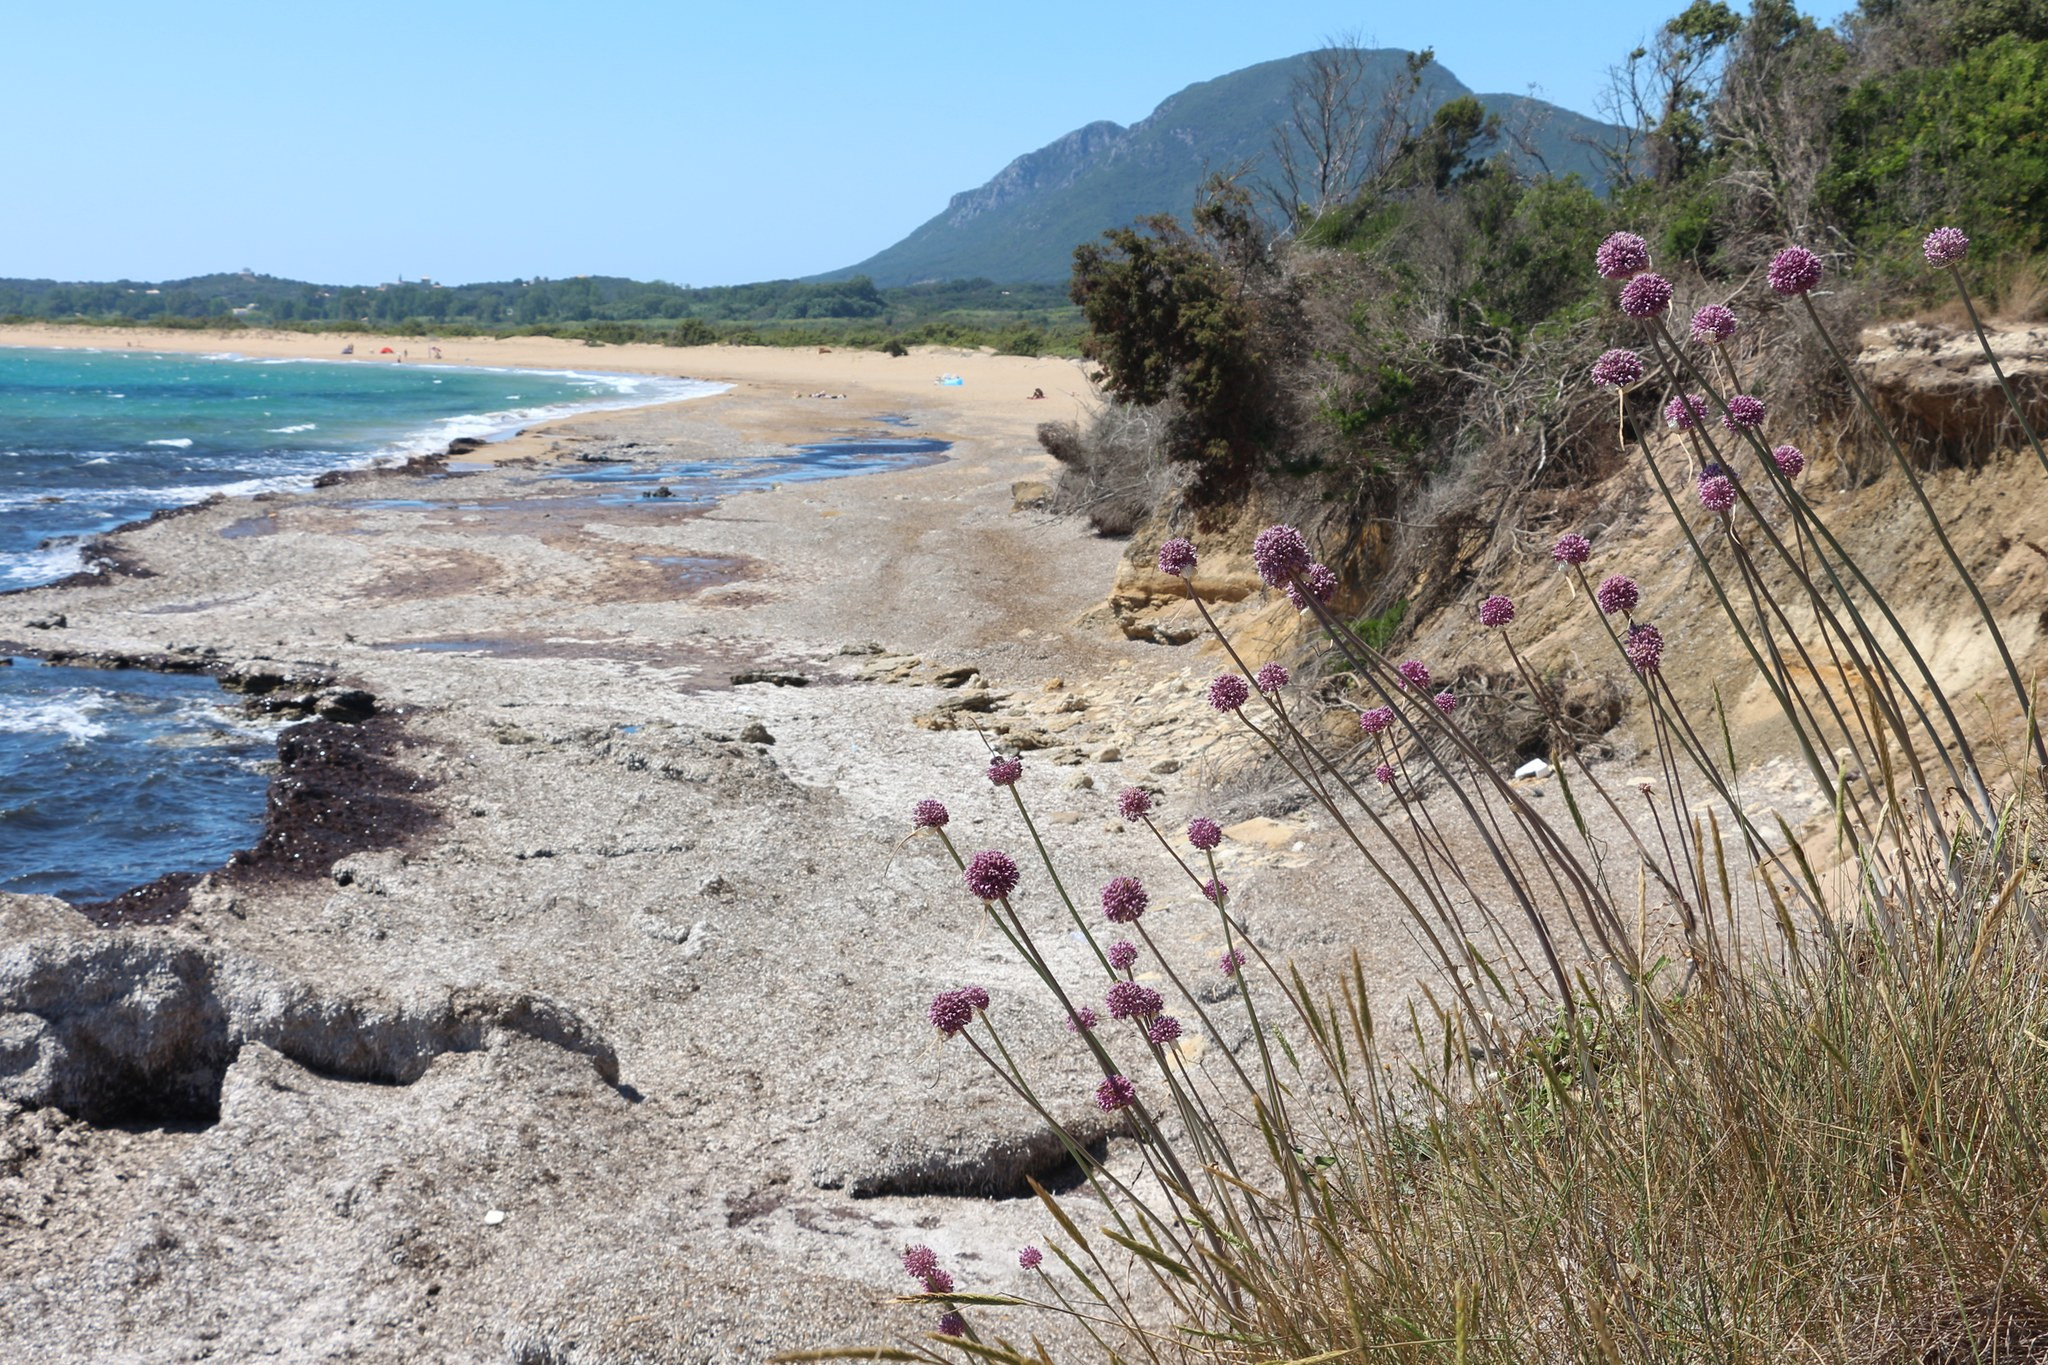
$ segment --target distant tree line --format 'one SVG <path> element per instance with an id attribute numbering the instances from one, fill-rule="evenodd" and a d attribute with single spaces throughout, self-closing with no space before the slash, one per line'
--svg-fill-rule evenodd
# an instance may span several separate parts
<path id="1" fill-rule="evenodd" d="M 1021 318 L 1043 327 L 1069 310 L 1058 284 L 996 284 L 990 280 L 947 280 L 879 290 L 867 276 L 819 282 L 780 280 L 697 289 L 666 282 L 589 274 L 561 280 L 501 280 L 476 284 L 434 284 L 420 280 L 382 284 L 321 284 L 244 272 L 196 276 L 187 280 L 86 282 L 0 279 L 0 315 L 38 319 L 190 325 L 207 321 L 288 327 L 347 324 L 406 333 L 443 327 L 471 332 L 509 332 L 622 323 L 646 335 L 620 339 L 713 342 L 742 327 L 796 323 L 857 323 L 889 332 L 968 312 L 998 316 L 997 330 Z"/>

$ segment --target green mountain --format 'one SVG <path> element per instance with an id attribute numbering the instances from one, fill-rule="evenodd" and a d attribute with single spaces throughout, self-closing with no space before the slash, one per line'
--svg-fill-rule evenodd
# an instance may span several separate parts
<path id="1" fill-rule="evenodd" d="M 1201 182 L 1213 171 L 1249 166 L 1247 183 L 1255 184 L 1275 170 L 1271 148 L 1274 130 L 1289 118 L 1294 84 L 1314 54 L 1306 53 L 1249 67 L 1187 88 L 1165 100 L 1150 116 L 1127 128 L 1108 121 L 1092 123 L 1014 161 L 983 186 L 955 195 L 946 209 L 901 241 L 860 263 L 814 277 L 820 281 L 866 275 L 882 286 L 971 277 L 1040 282 L 1065 281 L 1075 245 L 1145 215 L 1167 211 L 1185 219 Z M 1601 160 L 1593 148 L 1615 131 L 1610 126 L 1525 95 L 1478 95 L 1487 111 L 1521 134 L 1509 155 L 1533 169 L 1561 176 L 1575 171 L 1598 191 L 1606 189 Z M 1370 105 L 1407 78 L 1407 52 L 1380 48 L 1359 53 L 1365 67 L 1364 98 Z M 1472 93 L 1442 66 L 1432 63 L 1423 70 L 1410 112 L 1422 118 L 1448 100 Z"/>

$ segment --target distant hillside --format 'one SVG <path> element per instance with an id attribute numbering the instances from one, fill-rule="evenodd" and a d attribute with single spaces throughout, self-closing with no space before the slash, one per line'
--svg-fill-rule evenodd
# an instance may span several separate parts
<path id="1" fill-rule="evenodd" d="M 1289 116 L 1292 86 L 1311 53 L 1249 67 L 1184 89 L 1129 129 L 1107 121 L 1090 124 L 1014 161 L 983 186 L 955 195 L 945 210 L 893 246 L 857 264 L 813 277 L 822 281 L 866 275 L 882 286 L 977 276 L 1053 283 L 1066 279 L 1074 246 L 1143 215 L 1168 211 L 1185 218 L 1200 183 L 1210 172 L 1252 163 L 1251 180 L 1270 174 L 1272 131 Z M 1599 158 L 1586 143 L 1605 139 L 1610 126 L 1524 95 L 1479 95 L 1479 100 L 1507 126 L 1521 128 L 1551 174 L 1578 173 L 1598 191 L 1606 189 Z M 1441 65 L 1431 64 L 1423 73 L 1414 106 L 1422 116 L 1448 100 L 1472 93 Z M 1371 91 L 1384 90 L 1405 77 L 1406 51 L 1382 49 L 1363 53 Z"/>

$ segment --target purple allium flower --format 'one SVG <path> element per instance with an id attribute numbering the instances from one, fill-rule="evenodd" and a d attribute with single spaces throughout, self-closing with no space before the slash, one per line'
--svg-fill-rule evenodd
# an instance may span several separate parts
<path id="1" fill-rule="evenodd" d="M 1733 432 L 1756 429 L 1762 425 L 1766 416 L 1766 406 L 1762 401 L 1752 396 L 1739 394 L 1728 398 L 1726 405 L 1726 412 L 1720 420 L 1724 429 Z"/>
<path id="2" fill-rule="evenodd" d="M 1214 903 L 1220 903 L 1222 899 L 1228 892 L 1227 884 L 1215 878 L 1211 878 L 1203 885 L 1202 892 L 1206 899 Z"/>
<path id="3" fill-rule="evenodd" d="M 1395 769 L 1390 764 L 1382 763 L 1375 768 L 1375 779 L 1383 785 L 1390 785 L 1395 781 L 1396 775 Z"/>
<path id="4" fill-rule="evenodd" d="M 949 1273 L 942 1269 L 934 1269 L 925 1279 L 925 1289 L 930 1294 L 949 1294 L 954 1291 L 955 1281 Z M 959 1322 L 959 1330 L 952 1335 L 964 1334 L 965 1326 L 956 1313 L 947 1315 Z M 945 1325 L 942 1319 L 942 1331 Z"/>
<path id="5" fill-rule="evenodd" d="M 1453 714 L 1459 706 L 1459 699 L 1452 692 L 1445 690 L 1435 694 L 1432 699 L 1433 703 L 1441 713 L 1447 716 Z"/>
<path id="6" fill-rule="evenodd" d="M 1092 1006 L 1084 1004 L 1076 1007 L 1073 1013 L 1069 1015 L 1066 1021 L 1066 1030 L 1071 1033 L 1090 1031 L 1098 1026 L 1100 1021 L 1098 1015 Z"/>
<path id="7" fill-rule="evenodd" d="M 1696 394 L 1683 394 L 1672 399 L 1665 407 L 1664 414 L 1668 426 L 1680 430 L 1692 429 L 1705 420 L 1710 409 L 1706 399 Z"/>
<path id="8" fill-rule="evenodd" d="M 1591 544 L 1586 538 L 1575 533 L 1566 533 L 1558 538 L 1551 550 L 1552 559 L 1561 564 L 1582 565 L 1590 558 Z"/>
<path id="9" fill-rule="evenodd" d="M 1650 674 L 1660 671 L 1663 652 L 1663 637 L 1656 626 L 1646 623 L 1631 625 L 1623 641 L 1624 651 L 1630 663 L 1641 673 Z"/>
<path id="10" fill-rule="evenodd" d="M 1174 576 L 1186 576 L 1195 566 L 1197 562 L 1196 549 L 1188 539 L 1176 537 L 1168 540 L 1161 546 L 1157 561 L 1159 570 L 1163 573 Z"/>
<path id="11" fill-rule="evenodd" d="M 1945 227 L 1934 230 L 1923 241 L 1923 254 L 1929 265 L 1944 267 L 1966 258 L 1970 240 L 1959 228 Z"/>
<path id="12" fill-rule="evenodd" d="M 1601 611 L 1607 615 L 1632 611 L 1640 601 L 1639 587 L 1632 579 L 1624 575 L 1612 575 L 1602 580 L 1595 592 L 1595 599 Z"/>
<path id="13" fill-rule="evenodd" d="M 1591 368 L 1590 377 L 1596 385 L 1604 387 L 1625 388 L 1635 384 L 1643 378 L 1645 369 L 1640 357 L 1630 349 L 1609 349 L 1599 357 Z"/>
<path id="14" fill-rule="evenodd" d="M 1517 610 L 1512 599 L 1504 595 L 1494 594 L 1484 599 L 1479 608 L 1479 620 L 1485 628 L 1503 628 L 1513 622 Z"/>
<path id="15" fill-rule="evenodd" d="M 913 817 L 914 825 L 919 828 L 941 828 L 948 824 L 949 815 L 945 806 L 936 799 L 927 798 L 917 801 L 913 808 Z"/>
<path id="16" fill-rule="evenodd" d="M 1288 684 L 1290 677 L 1287 669 L 1277 662 L 1269 662 L 1260 668 L 1255 676 L 1256 685 L 1259 691 L 1266 694 L 1273 694 Z"/>
<path id="17" fill-rule="evenodd" d="M 1646 319 L 1664 314 L 1669 309 L 1674 287 L 1663 277 L 1652 272 L 1635 275 L 1623 288 L 1619 301 L 1622 312 L 1633 318 Z"/>
<path id="18" fill-rule="evenodd" d="M 1038 1269 L 1043 1260 L 1043 1254 L 1038 1247 L 1026 1245 L 1019 1253 L 1019 1265 L 1026 1270 Z"/>
<path id="19" fill-rule="evenodd" d="M 1306 584 L 1308 597 L 1313 597 L 1316 602 L 1327 604 L 1333 597 L 1338 586 L 1338 580 L 1334 572 L 1325 565 L 1319 563 L 1311 565 L 1301 580 Z M 1286 586 L 1285 591 L 1289 601 L 1297 610 L 1304 611 L 1309 609 L 1309 603 L 1298 584 L 1291 582 Z"/>
<path id="20" fill-rule="evenodd" d="M 1128 1107 L 1136 1103 L 1137 1095 L 1134 1084 L 1120 1073 L 1107 1077 L 1098 1087 L 1096 1093 L 1096 1103 L 1103 1112 L 1114 1112 Z"/>
<path id="21" fill-rule="evenodd" d="M 1147 1017 L 1157 1014 L 1163 1007 L 1163 997 L 1156 990 L 1125 979 L 1112 984 L 1106 994 L 1106 1004 L 1111 1018 L 1118 1020 Z"/>
<path id="22" fill-rule="evenodd" d="M 1723 473 L 1703 474 L 1698 483 L 1697 490 L 1702 507 L 1717 513 L 1727 513 L 1737 501 L 1737 490 L 1732 480 Z"/>
<path id="23" fill-rule="evenodd" d="M 1146 1035 L 1150 1043 L 1163 1047 L 1169 1045 L 1178 1040 L 1182 1033 L 1182 1026 L 1176 1018 L 1166 1015 L 1160 1015 L 1146 1028 Z"/>
<path id="24" fill-rule="evenodd" d="M 1243 950 L 1234 948 L 1225 952 L 1219 960 L 1219 968 L 1224 976 L 1234 976 L 1246 963 L 1247 957 Z"/>
<path id="25" fill-rule="evenodd" d="M 1112 969 L 1121 971 L 1128 970 L 1136 961 L 1139 955 L 1139 951 L 1136 946 L 1127 940 L 1117 940 L 1107 948 L 1106 957 Z"/>
<path id="26" fill-rule="evenodd" d="M 991 759 L 987 772 L 988 779 L 996 786 L 1011 786 L 1021 778 L 1023 767 L 1021 756 L 1004 757 L 996 756 Z"/>
<path id="27" fill-rule="evenodd" d="M 1600 275 L 1611 280 L 1625 280 L 1648 267 L 1649 255 L 1647 244 L 1641 236 L 1627 232 L 1615 232 L 1606 238 L 1596 252 L 1596 267 Z"/>
<path id="28" fill-rule="evenodd" d="M 902 1263 L 905 1270 L 913 1279 L 925 1280 L 939 1268 L 936 1254 L 930 1247 L 923 1245 L 916 1245 L 908 1248 L 902 1253 Z"/>
<path id="29" fill-rule="evenodd" d="M 1207 690 L 1207 699 L 1212 708 L 1225 713 L 1238 711 L 1250 696 L 1250 688 L 1243 678 L 1235 674 L 1222 674 L 1213 679 Z"/>
<path id="30" fill-rule="evenodd" d="M 1298 530 L 1290 525 L 1281 524 L 1267 528 L 1255 538 L 1252 554 L 1254 564 L 1264 583 L 1270 587 L 1279 587 L 1310 570 L 1315 562 L 1306 542 Z"/>
<path id="31" fill-rule="evenodd" d="M 1219 846 L 1222 840 L 1222 831 L 1217 822 L 1208 817 L 1197 817 L 1189 822 L 1186 833 L 1189 843 L 1198 850 L 1211 850 Z"/>
<path id="32" fill-rule="evenodd" d="M 1020 875 L 1017 865 L 1009 856 L 997 850 L 984 850 L 971 856 L 965 874 L 965 882 L 971 893 L 981 900 L 992 901 L 1006 897 L 1015 889 Z"/>
<path id="33" fill-rule="evenodd" d="M 1360 712 L 1359 722 L 1361 729 L 1368 735 L 1380 734 L 1391 726 L 1396 716 L 1392 707 L 1380 706 Z"/>
<path id="34" fill-rule="evenodd" d="M 986 1011 L 990 1003 L 990 998 L 986 990 L 978 984 L 972 984 L 959 988 L 957 993 L 975 1010 Z"/>
<path id="35" fill-rule="evenodd" d="M 963 1315 L 957 1311 L 950 1311 L 940 1318 L 937 1328 L 939 1334 L 951 1337 L 964 1337 L 967 1332 L 967 1325 Z M 950 1286 L 948 1291 L 934 1290 L 930 1292 L 950 1292 Z"/>
<path id="36" fill-rule="evenodd" d="M 1107 883 L 1101 890 L 1101 903 L 1106 917 L 1116 923 L 1131 923 L 1139 919 L 1147 908 L 1148 896 L 1137 877 L 1119 876 Z"/>
<path id="37" fill-rule="evenodd" d="M 1127 787 L 1118 795 L 1117 806 L 1119 814 L 1126 821 L 1135 822 L 1143 818 L 1151 812 L 1152 800 L 1150 793 L 1139 787 Z"/>
<path id="38" fill-rule="evenodd" d="M 955 989 L 941 992 L 933 997 L 928 1010 L 929 1021 L 944 1037 L 952 1037 L 972 1023 L 975 1007 L 962 990 Z"/>
<path id="39" fill-rule="evenodd" d="M 1806 458 L 1800 449 L 1790 444 L 1782 444 L 1772 449 L 1772 459 L 1781 473 L 1788 479 L 1798 476 L 1803 470 L 1806 464 Z"/>
<path id="40" fill-rule="evenodd" d="M 1704 344 L 1723 344 L 1735 336 L 1739 326 L 1737 316 L 1729 309 L 1720 305 L 1707 305 L 1697 310 L 1691 322 L 1691 335 L 1695 340 Z"/>
<path id="41" fill-rule="evenodd" d="M 1813 253 L 1803 247 L 1793 246 L 1780 251 L 1772 260 L 1766 274 L 1772 291 L 1785 296 L 1803 295 L 1811 291 L 1821 280 L 1823 273 L 1822 261 Z"/>
<path id="42" fill-rule="evenodd" d="M 1420 661 L 1410 659 L 1397 666 L 1397 672 L 1408 684 L 1418 689 L 1426 688 L 1431 679 L 1431 673 L 1427 666 Z"/>

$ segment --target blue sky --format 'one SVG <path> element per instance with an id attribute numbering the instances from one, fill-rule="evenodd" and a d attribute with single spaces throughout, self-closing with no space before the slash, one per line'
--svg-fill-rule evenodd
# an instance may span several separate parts
<path id="1" fill-rule="evenodd" d="M 1506 0 L 1065 3 L 660 3 L 623 0 L 378 3 L 66 0 L 6 6 L 7 76 L 0 84 L 0 158 L 7 194 L 0 220 L 0 277 L 167 278 L 233 268 L 347 284 L 424 276 L 450 281 L 602 273 L 707 285 L 800 275 L 850 264 L 893 242 L 1015 157 L 1096 118 L 1130 124 L 1185 85 L 1356 32 L 1374 46 L 1435 47 L 1440 61 L 1478 91 L 1526 91 L 1591 114 L 1606 71 L 1682 2 Z"/>

